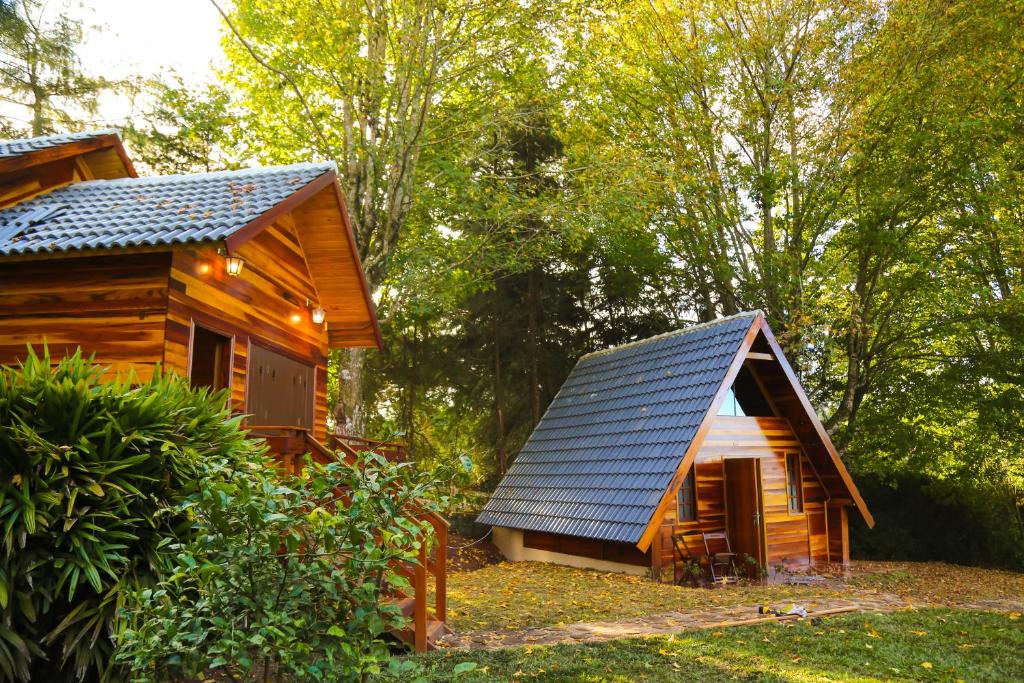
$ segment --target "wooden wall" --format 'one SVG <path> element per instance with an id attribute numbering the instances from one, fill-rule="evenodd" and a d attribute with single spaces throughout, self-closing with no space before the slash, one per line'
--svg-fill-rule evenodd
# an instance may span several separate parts
<path id="1" fill-rule="evenodd" d="M 793 567 L 827 563 L 829 555 L 828 534 L 825 511 L 825 491 L 810 460 L 803 454 L 800 443 L 784 418 L 717 416 L 695 459 L 697 521 L 678 522 L 676 505 L 670 505 L 660 526 L 661 567 L 672 567 L 673 551 L 672 535 L 683 533 L 691 551 L 703 550 L 702 532 L 728 531 L 728 503 L 726 496 L 724 459 L 729 458 L 759 458 L 761 463 L 765 558 L 769 569 L 781 563 Z M 790 514 L 786 492 L 786 453 L 801 453 L 804 512 Z"/>
<path id="2" fill-rule="evenodd" d="M 170 255 L 166 253 L 138 253 L 115 256 L 36 260 L 0 264 L 0 364 L 13 364 L 25 355 L 27 343 L 40 348 L 45 341 L 53 357 L 60 358 L 80 345 L 87 354 L 95 354 L 97 362 L 116 372 L 126 372 L 133 367 L 142 379 L 149 377 L 155 364 L 162 361 Z"/>
<path id="3" fill-rule="evenodd" d="M 224 260 L 211 245 L 175 250 L 170 270 L 166 344 L 163 356 L 166 367 L 182 373 L 187 373 L 189 341 L 193 323 L 233 337 L 231 399 L 233 411 L 245 412 L 246 376 L 250 344 L 255 343 L 315 367 L 315 439 L 326 441 L 327 397 L 327 334 L 323 327 L 312 322 L 306 300 L 316 302 L 318 298 L 291 218 L 285 217 L 240 248 L 237 254 L 246 260 L 241 275 L 234 277 L 224 273 Z"/>
<path id="4" fill-rule="evenodd" d="M 633 545 L 628 543 L 605 541 L 534 531 L 523 531 L 523 547 L 578 556 L 612 562 L 642 566 L 651 566 L 650 554 L 642 552 Z"/>

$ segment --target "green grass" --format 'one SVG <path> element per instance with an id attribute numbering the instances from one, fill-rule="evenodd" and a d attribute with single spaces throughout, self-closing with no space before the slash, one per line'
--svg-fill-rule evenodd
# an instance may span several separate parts
<path id="1" fill-rule="evenodd" d="M 932 609 L 913 612 L 844 615 L 817 621 L 788 622 L 592 644 L 521 648 L 495 651 L 438 652 L 410 658 L 421 665 L 426 681 L 568 681 L 582 683 L 620 683 L 697 680 L 810 681 L 865 681 L 897 679 L 935 681 L 1024 681 L 1024 624 L 1019 615 L 973 611 Z M 470 666 L 469 661 L 477 665 L 473 671 L 455 673 Z"/>

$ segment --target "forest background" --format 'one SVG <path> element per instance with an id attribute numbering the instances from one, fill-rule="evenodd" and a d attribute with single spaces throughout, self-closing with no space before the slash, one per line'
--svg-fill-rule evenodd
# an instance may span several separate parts
<path id="1" fill-rule="evenodd" d="M 209 83 L 197 84 L 176 75 L 111 79 L 81 59 L 79 47 L 95 28 L 64 5 L 33 0 L 0 0 L 0 131 L 7 138 L 117 125 L 139 167 L 147 173 L 179 173 L 324 159 L 336 161 L 385 338 L 384 352 L 346 351 L 331 358 L 333 417 L 352 433 L 405 440 L 424 467 L 469 456 L 481 493 L 496 485 L 580 354 L 757 307 L 766 315 L 879 522 L 876 530 L 853 527 L 853 554 L 858 557 L 924 559 L 1024 567 L 1024 5 L 1020 0 L 597 0 L 212 0 L 222 22 L 223 64 Z M 131 113 L 113 120 L 102 110 L 104 92 L 130 97 Z"/>

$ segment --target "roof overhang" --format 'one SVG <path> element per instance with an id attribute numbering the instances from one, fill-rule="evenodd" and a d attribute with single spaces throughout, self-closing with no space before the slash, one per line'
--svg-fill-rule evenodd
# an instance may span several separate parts
<path id="1" fill-rule="evenodd" d="M 286 214 L 292 215 L 310 273 L 326 313 L 329 346 L 333 348 L 383 348 L 383 338 L 337 176 L 334 171 L 328 171 L 307 184 L 268 211 L 230 235 L 225 241 L 229 253 L 237 250 Z"/>
<path id="2" fill-rule="evenodd" d="M 54 162 L 106 152 L 110 152 L 120 162 L 108 172 L 103 174 L 104 178 L 125 177 L 138 177 L 135 169 L 123 146 L 119 136 L 114 131 L 85 139 L 73 141 L 51 147 L 29 152 L 12 157 L 0 158 L 0 176 L 9 175 Z"/>

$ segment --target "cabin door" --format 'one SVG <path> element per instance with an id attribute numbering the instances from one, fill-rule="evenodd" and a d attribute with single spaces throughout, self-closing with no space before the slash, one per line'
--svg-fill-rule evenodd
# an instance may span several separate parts
<path id="1" fill-rule="evenodd" d="M 250 353 L 248 369 L 248 396 L 246 412 L 250 414 L 249 423 L 261 426 L 286 426 L 313 429 L 314 383 L 314 367 L 257 345 L 253 343 Z"/>
<path id="2" fill-rule="evenodd" d="M 761 475 L 760 460 L 755 458 L 729 459 L 724 460 L 728 532 L 732 550 L 738 554 L 746 554 L 757 559 L 760 564 L 764 566 L 764 529 L 763 508 L 761 494 Z"/>

